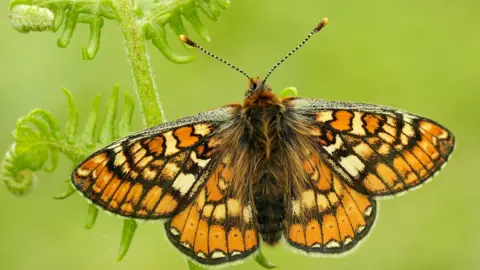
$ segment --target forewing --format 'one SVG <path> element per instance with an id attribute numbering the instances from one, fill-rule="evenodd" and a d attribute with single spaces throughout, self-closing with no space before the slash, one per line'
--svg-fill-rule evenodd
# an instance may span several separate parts
<path id="1" fill-rule="evenodd" d="M 324 163 L 319 155 L 315 153 L 309 160 L 304 161 L 305 173 L 310 184 L 295 198 L 287 205 L 285 235 L 287 242 L 295 248 L 308 253 L 336 254 L 345 252 L 351 249 L 364 238 L 373 226 L 376 215 L 376 203 L 374 199 L 358 192 L 342 181 L 339 176 Z"/>
<path id="2" fill-rule="evenodd" d="M 229 121 L 239 108 L 232 105 L 178 120 L 147 129 L 117 141 L 93 154 L 75 168 L 72 175 L 73 185 L 91 202 L 110 212 L 127 217 L 145 219 L 154 219 L 167 217 L 189 203 L 204 183 L 210 172 L 211 168 L 210 163 L 215 152 L 216 147 L 220 142 L 216 135 L 225 123 Z"/>
<path id="3" fill-rule="evenodd" d="M 291 99 L 284 101 L 295 108 L 296 112 L 307 120 L 312 129 L 312 134 L 319 147 L 320 152 L 327 163 L 346 183 L 363 193 L 376 196 L 393 195 L 423 184 L 444 166 L 454 148 L 455 142 L 453 134 L 445 128 L 431 120 L 405 112 L 382 106 L 358 103 L 351 103 L 304 99 Z"/>
<path id="4" fill-rule="evenodd" d="M 223 161 L 218 164 L 192 203 L 165 224 L 167 234 L 170 241 L 185 254 L 198 262 L 208 265 L 212 265 L 230 262 L 243 259 L 252 254 L 258 248 L 258 235 L 253 218 L 252 207 L 247 201 L 245 192 L 235 196 L 231 192 L 230 185 L 232 178 L 232 170 L 228 161 Z"/>

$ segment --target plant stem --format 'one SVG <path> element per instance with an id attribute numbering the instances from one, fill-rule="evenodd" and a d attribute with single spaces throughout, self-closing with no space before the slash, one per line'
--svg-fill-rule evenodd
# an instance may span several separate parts
<path id="1" fill-rule="evenodd" d="M 123 34 L 129 62 L 133 75 L 135 87 L 137 93 L 141 104 L 142 115 L 144 124 L 148 127 L 160 124 L 164 120 L 161 104 L 158 98 L 151 70 L 150 63 L 145 44 L 144 35 L 144 30 L 142 25 L 137 19 L 137 15 L 135 12 L 134 0 L 113 0 L 112 6 L 116 14 L 121 26 Z"/>

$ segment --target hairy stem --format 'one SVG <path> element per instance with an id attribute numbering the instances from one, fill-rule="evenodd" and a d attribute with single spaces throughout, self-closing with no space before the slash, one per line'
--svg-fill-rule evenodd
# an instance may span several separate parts
<path id="1" fill-rule="evenodd" d="M 150 63 L 144 39 L 144 34 L 143 23 L 136 18 L 135 7 L 133 0 L 114 0 L 112 4 L 122 29 L 130 67 L 133 73 L 135 88 L 139 98 L 144 124 L 148 127 L 162 123 L 163 119 L 163 111 L 155 89 L 155 85 L 151 71 Z"/>

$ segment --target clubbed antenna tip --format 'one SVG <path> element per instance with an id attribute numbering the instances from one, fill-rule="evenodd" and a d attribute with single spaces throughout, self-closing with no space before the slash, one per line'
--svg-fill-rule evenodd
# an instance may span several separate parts
<path id="1" fill-rule="evenodd" d="M 191 46 L 195 47 L 199 46 L 187 37 L 184 35 L 182 33 L 179 37 L 181 41 Z"/>
<path id="2" fill-rule="evenodd" d="M 329 20 L 327 20 L 329 19 L 325 17 L 325 18 L 322 19 L 322 20 L 317 26 L 314 30 L 316 32 L 320 31 L 323 27 L 327 25 Z"/>

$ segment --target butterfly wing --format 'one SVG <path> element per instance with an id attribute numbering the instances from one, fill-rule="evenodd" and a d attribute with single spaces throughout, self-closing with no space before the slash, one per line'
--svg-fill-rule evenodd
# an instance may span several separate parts
<path id="1" fill-rule="evenodd" d="M 93 154 L 75 168 L 72 175 L 72 180 L 74 187 L 93 203 L 112 213 L 127 217 L 145 219 L 155 219 L 168 217 L 190 203 L 204 183 L 212 170 L 211 161 L 219 142 L 216 135 L 223 125 L 231 119 L 238 112 L 240 105 L 229 105 L 221 108 L 153 127 L 119 140 Z"/>
<path id="2" fill-rule="evenodd" d="M 374 199 L 358 192 L 342 181 L 339 176 L 328 167 L 320 157 L 318 153 L 314 153 L 310 159 L 304 161 L 305 172 L 311 185 L 300 193 L 297 198 L 293 198 L 286 214 L 286 224 L 284 234 L 287 242 L 295 248 L 308 253 L 315 253 L 334 254 L 348 251 L 361 241 L 369 232 L 375 221 L 377 207 Z"/>
<path id="3" fill-rule="evenodd" d="M 312 134 L 317 143 L 320 154 L 330 168 L 344 181 L 359 192 L 369 195 L 376 196 L 393 195 L 411 189 L 424 183 L 434 175 L 447 161 L 454 148 L 455 142 L 453 134 L 441 125 L 431 120 L 405 112 L 382 106 L 358 103 L 350 103 L 297 98 L 293 98 L 283 101 L 290 106 L 313 127 Z"/>
<path id="4" fill-rule="evenodd" d="M 186 255 L 203 264 L 214 265 L 243 259 L 252 254 L 258 248 L 258 234 L 253 218 L 252 207 L 245 199 L 231 193 L 230 185 L 232 178 L 231 164 L 227 159 L 215 166 L 214 172 L 210 175 L 205 184 L 200 190 L 195 200 L 165 224 L 166 231 L 170 241 Z"/>

